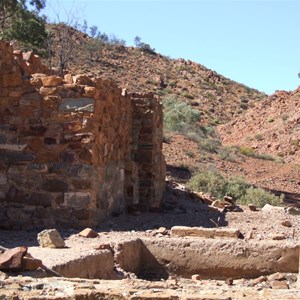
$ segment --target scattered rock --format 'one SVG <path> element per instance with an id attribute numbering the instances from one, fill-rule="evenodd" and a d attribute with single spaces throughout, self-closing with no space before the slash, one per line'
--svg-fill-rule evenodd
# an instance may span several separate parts
<path id="1" fill-rule="evenodd" d="M 286 236 L 282 234 L 275 234 L 271 236 L 272 240 L 282 240 L 286 239 Z"/>
<path id="2" fill-rule="evenodd" d="M 5 273 L 1 271 L 0 272 L 0 280 L 4 280 L 8 278 L 9 276 Z"/>
<path id="3" fill-rule="evenodd" d="M 225 204 L 224 201 L 219 200 L 215 200 L 211 205 L 214 207 L 221 209 L 225 208 Z"/>
<path id="4" fill-rule="evenodd" d="M 257 278 L 256 278 L 251 281 L 253 284 L 254 285 L 256 285 L 260 283 L 265 282 L 267 281 L 267 277 L 265 276 L 261 276 Z"/>
<path id="5" fill-rule="evenodd" d="M 55 229 L 48 229 L 39 233 L 37 237 L 39 244 L 41 247 L 54 248 L 61 248 L 65 247 L 65 243 L 64 241 L 57 230 Z"/>
<path id="6" fill-rule="evenodd" d="M 289 289 L 289 286 L 287 282 L 285 281 L 281 281 L 275 280 L 270 282 L 272 289 Z"/>
<path id="7" fill-rule="evenodd" d="M 257 211 L 257 206 L 253 204 L 249 204 L 248 207 L 250 210 L 251 211 Z"/>
<path id="8" fill-rule="evenodd" d="M 281 225 L 287 227 L 292 227 L 292 223 L 290 221 L 286 220 L 284 221 L 283 222 L 282 220 Z"/>
<path id="9" fill-rule="evenodd" d="M 94 248 L 96 250 L 102 250 L 106 249 L 107 250 L 112 251 L 112 246 L 108 243 L 103 243 L 105 244 L 101 244 L 99 245 Z"/>
<path id="10" fill-rule="evenodd" d="M 83 230 L 79 233 L 79 236 L 89 238 L 95 238 L 99 236 L 97 232 L 90 228 L 87 228 Z"/>
<path id="11" fill-rule="evenodd" d="M 155 233 L 164 235 L 168 234 L 168 232 L 166 228 L 165 227 L 161 227 L 155 231 L 157 232 Z"/>
<path id="12" fill-rule="evenodd" d="M 261 210 L 262 212 L 269 213 L 273 211 L 283 211 L 284 209 L 283 207 L 275 206 L 269 205 L 271 204 L 266 204 Z"/>
<path id="13" fill-rule="evenodd" d="M 223 199 L 224 201 L 229 203 L 233 205 L 235 204 L 235 203 L 232 197 L 228 196 L 224 196 Z"/>
<path id="14" fill-rule="evenodd" d="M 285 275 L 279 272 L 272 274 L 268 276 L 268 280 L 271 281 L 275 281 L 273 280 L 279 281 L 286 280 L 286 279 Z"/>
<path id="15" fill-rule="evenodd" d="M 227 278 L 225 281 L 226 284 L 230 286 L 234 285 L 233 284 L 233 279 L 231 278 Z"/>
<path id="16" fill-rule="evenodd" d="M 300 209 L 295 207 L 287 207 L 285 210 L 286 213 L 292 215 L 300 215 Z"/>
<path id="17" fill-rule="evenodd" d="M 0 270 L 18 270 L 22 269 L 22 258 L 26 255 L 27 251 L 27 247 L 21 246 L 23 247 L 18 247 L 6 250 L 6 251 L 0 254 Z"/>
<path id="18" fill-rule="evenodd" d="M 197 281 L 201 280 L 201 276 L 199 274 L 195 274 L 191 276 L 191 278 L 193 281 Z"/>
<path id="19" fill-rule="evenodd" d="M 253 235 L 253 230 L 251 230 L 247 233 L 246 234 L 245 239 L 248 240 L 253 239 L 254 233 Z"/>

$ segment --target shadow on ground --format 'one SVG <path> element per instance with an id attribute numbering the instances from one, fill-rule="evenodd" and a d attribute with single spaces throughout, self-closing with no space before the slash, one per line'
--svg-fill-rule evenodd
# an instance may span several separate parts
<path id="1" fill-rule="evenodd" d="M 174 226 L 198 226 L 208 228 L 219 226 L 220 227 L 227 225 L 226 214 L 210 207 L 210 206 L 192 198 L 189 192 L 186 192 L 183 187 L 178 186 L 174 187 L 171 182 L 168 182 L 161 209 L 155 212 L 147 212 L 142 213 L 137 210 L 133 210 L 129 214 L 116 217 L 111 217 L 98 227 L 97 230 L 102 231 L 129 231 L 133 230 L 138 231 L 142 231 L 155 229 L 162 227 L 169 229 Z"/>
<path id="2" fill-rule="evenodd" d="M 156 229 L 160 227 L 164 227 L 170 229 L 174 226 L 190 226 L 210 228 L 217 227 L 222 227 L 227 225 L 226 217 L 226 213 L 213 208 L 202 202 L 198 199 L 193 198 L 190 193 L 185 191 L 184 187 L 180 185 L 171 182 L 167 182 L 166 190 L 164 196 L 161 208 L 152 212 L 141 212 L 137 210 L 131 211 L 127 214 L 116 216 L 110 216 L 100 225 L 94 229 L 100 232 L 119 231 L 143 231 Z M 0 230 L 0 246 L 7 248 L 11 248 L 19 246 L 38 246 L 37 235 L 43 228 L 38 229 L 18 231 Z M 57 228 L 64 239 L 72 235 L 80 232 L 84 228 L 74 227 L 72 228 Z"/>

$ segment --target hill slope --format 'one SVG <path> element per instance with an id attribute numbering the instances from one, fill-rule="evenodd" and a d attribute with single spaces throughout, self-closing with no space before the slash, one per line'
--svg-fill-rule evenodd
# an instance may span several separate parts
<path id="1" fill-rule="evenodd" d="M 68 65 L 72 72 L 90 74 L 90 76 L 96 75 L 101 77 L 114 79 L 119 86 L 127 88 L 130 92 L 145 91 L 149 91 L 154 92 L 162 96 L 170 94 L 175 94 L 201 111 L 203 116 L 203 120 L 211 124 L 220 124 L 228 121 L 253 105 L 253 103 L 265 97 L 265 94 L 239 83 L 233 81 L 197 63 L 181 59 L 174 59 L 154 53 L 151 53 L 138 48 L 104 44 L 94 45 L 93 51 L 88 47 L 94 40 L 87 35 L 73 29 L 72 33 L 74 44 L 74 49 L 72 57 Z M 54 57 L 54 64 L 58 66 L 58 53 L 59 45 L 54 37 L 53 49 Z M 58 31 L 61 30 L 63 25 L 49 25 L 56 36 Z"/>
<path id="2" fill-rule="evenodd" d="M 300 113 L 299 109 L 300 105 L 300 87 L 293 92 L 279 91 L 262 101 L 238 118 L 225 125 L 220 126 L 218 130 L 224 144 L 227 145 L 235 145 L 254 148 L 259 153 L 265 153 L 276 156 L 283 157 L 286 162 L 300 163 Z"/>

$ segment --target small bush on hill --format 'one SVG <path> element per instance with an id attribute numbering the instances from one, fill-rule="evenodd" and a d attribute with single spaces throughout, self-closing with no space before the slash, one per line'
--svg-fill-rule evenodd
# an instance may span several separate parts
<path id="1" fill-rule="evenodd" d="M 247 147 L 240 147 L 239 152 L 240 150 L 240 153 L 244 155 L 249 157 L 253 157 L 255 156 L 255 152 L 253 148 Z"/>
<path id="2" fill-rule="evenodd" d="M 211 153 L 218 153 L 218 151 L 221 147 L 222 145 L 220 140 L 215 138 L 205 138 L 207 139 L 202 139 L 199 144 L 201 149 L 203 149 Z"/>
<path id="3" fill-rule="evenodd" d="M 231 162 L 235 162 L 238 156 L 237 151 L 238 153 L 238 149 L 235 147 L 221 147 L 218 152 L 219 157 L 223 160 L 229 161 Z"/>

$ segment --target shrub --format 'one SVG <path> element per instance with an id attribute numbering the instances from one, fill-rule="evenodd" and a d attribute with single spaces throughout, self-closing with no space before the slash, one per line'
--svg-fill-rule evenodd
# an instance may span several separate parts
<path id="1" fill-rule="evenodd" d="M 190 106 L 184 102 L 179 100 L 175 96 L 170 96 L 165 98 L 163 102 L 164 106 L 164 124 L 165 128 L 170 130 L 177 131 L 182 131 L 187 128 L 191 126 L 195 126 L 195 123 L 199 122 L 201 118 L 201 113 L 197 110 L 194 109 Z"/>
<path id="2" fill-rule="evenodd" d="M 261 153 L 263 154 L 258 153 L 254 155 L 256 156 L 255 157 L 259 159 L 274 161 L 275 159 L 274 157 L 268 154 Z"/>
<path id="3" fill-rule="evenodd" d="M 203 149 L 211 153 L 217 153 L 221 146 L 221 143 L 219 139 L 213 138 L 205 138 L 207 139 L 202 139 L 199 144 L 201 149 Z"/>
<path id="4" fill-rule="evenodd" d="M 249 157 L 253 157 L 255 156 L 255 152 L 253 148 L 247 147 L 240 147 L 239 152 L 240 150 L 240 153 L 244 155 Z"/>
<path id="5" fill-rule="evenodd" d="M 269 123 L 271 123 L 275 121 L 273 117 L 270 117 L 268 120 Z"/>
<path id="6" fill-rule="evenodd" d="M 217 198 L 222 198 L 225 194 L 225 186 L 226 182 L 223 176 L 218 172 L 208 171 L 203 171 L 205 172 L 200 172 L 196 174 L 191 178 L 187 184 L 187 187 L 193 190 L 197 191 L 201 191 Z"/>
<path id="7" fill-rule="evenodd" d="M 260 188 L 249 187 L 251 188 L 247 189 L 246 194 L 240 198 L 238 202 L 242 204 L 249 204 L 251 203 L 259 207 L 263 207 L 266 204 L 268 204 L 276 206 L 282 205 L 284 198 L 283 194 L 279 197 L 272 194 Z"/>
<path id="8" fill-rule="evenodd" d="M 235 162 L 237 158 L 237 149 L 233 147 L 221 147 L 218 152 L 219 157 L 223 160 L 229 161 L 231 162 Z"/>
<path id="9" fill-rule="evenodd" d="M 203 192 L 215 197 L 221 199 L 226 195 L 230 196 L 236 201 L 241 204 L 248 204 L 252 203 L 259 207 L 261 207 L 267 204 L 276 205 L 281 205 L 285 196 L 282 195 L 279 197 L 272 194 L 260 188 L 253 187 L 248 183 L 241 177 L 230 177 L 226 178 L 216 171 L 205 171 L 197 173 L 191 178 L 187 184 L 187 187 L 191 189 L 199 192 Z"/>
<path id="10" fill-rule="evenodd" d="M 150 54 L 156 54 L 155 49 L 150 46 L 149 44 L 142 42 L 140 37 L 138 36 L 137 35 L 134 39 L 134 44 L 135 42 L 136 47 L 144 51 L 149 53 Z"/>
<path id="11" fill-rule="evenodd" d="M 242 177 L 229 177 L 227 180 L 225 190 L 226 195 L 231 196 L 234 200 L 238 200 L 239 199 L 245 195 L 250 186 Z"/>
<path id="12" fill-rule="evenodd" d="M 259 141 L 262 141 L 263 139 L 263 135 L 258 133 L 258 134 L 255 135 L 255 139 Z"/>

